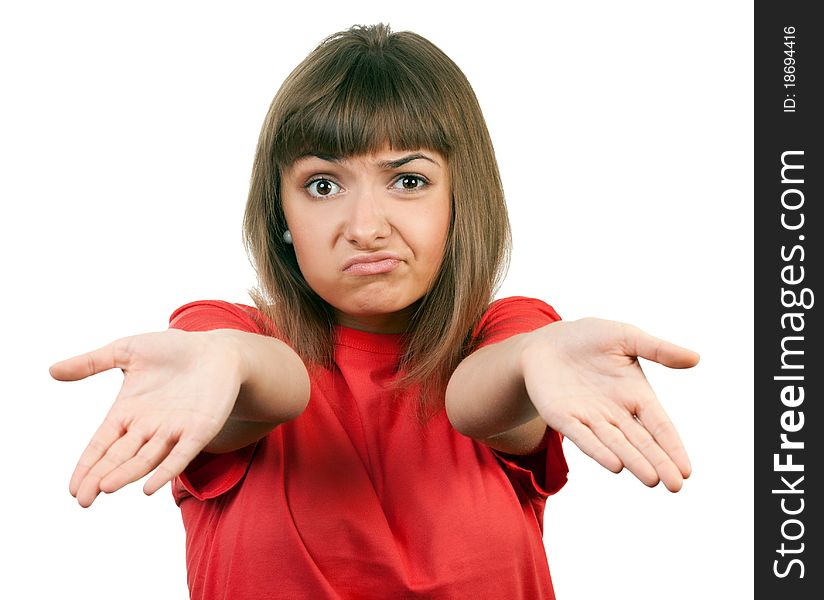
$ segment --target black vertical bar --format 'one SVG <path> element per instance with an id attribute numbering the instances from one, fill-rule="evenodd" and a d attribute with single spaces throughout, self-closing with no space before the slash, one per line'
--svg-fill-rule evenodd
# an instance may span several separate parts
<path id="1" fill-rule="evenodd" d="M 755 2 L 755 457 L 755 533 L 754 566 L 756 598 L 801 600 L 824 598 L 824 539 L 820 528 L 821 498 L 824 445 L 822 377 L 824 366 L 820 352 L 822 345 L 821 313 L 824 294 L 821 284 L 824 188 L 821 113 L 824 108 L 824 60 L 822 56 L 824 21 L 813 16 L 814 3 L 772 1 Z"/>

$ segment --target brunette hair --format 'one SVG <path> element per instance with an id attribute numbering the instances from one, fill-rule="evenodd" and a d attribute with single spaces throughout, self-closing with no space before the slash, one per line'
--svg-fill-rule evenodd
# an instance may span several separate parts
<path id="1" fill-rule="evenodd" d="M 288 343 L 311 369 L 332 366 L 334 347 L 334 318 L 332 308 L 310 288 L 302 275 L 292 246 L 282 240 L 286 225 L 280 197 L 281 172 L 301 156 L 311 153 L 345 157 L 377 152 L 387 145 L 394 150 L 431 149 L 446 156 L 452 184 L 451 219 L 441 265 L 427 294 L 420 300 L 408 326 L 395 390 L 420 385 L 419 417 L 424 421 L 442 407 L 446 384 L 459 362 L 475 348 L 472 333 L 503 280 L 510 261 L 511 233 L 499 172 L 491 141 L 478 101 L 465 75 L 438 47 L 413 32 L 392 32 L 387 24 L 371 26 L 355 26 L 327 37 L 289 74 L 273 100 L 260 133 L 244 220 L 244 242 L 258 277 L 258 287 L 248 291 L 258 308 L 276 327 L 268 332 Z"/>

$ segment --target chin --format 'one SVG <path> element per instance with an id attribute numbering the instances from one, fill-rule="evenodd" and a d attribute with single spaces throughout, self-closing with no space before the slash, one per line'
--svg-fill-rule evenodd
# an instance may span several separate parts
<path id="1" fill-rule="evenodd" d="M 377 303 L 360 304 L 347 307 L 343 307 L 342 312 L 353 316 L 368 317 L 374 317 L 396 313 L 407 307 L 400 304 Z"/>

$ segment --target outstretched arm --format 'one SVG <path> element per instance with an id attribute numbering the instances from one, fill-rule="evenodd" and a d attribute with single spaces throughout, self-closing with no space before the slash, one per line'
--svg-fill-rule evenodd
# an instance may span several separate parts
<path id="1" fill-rule="evenodd" d="M 577 321 L 556 322 L 483 348 L 466 358 L 454 372 L 447 389 L 446 408 L 450 420 L 458 431 L 495 447 L 534 448 L 543 432 L 544 423 L 568 438 L 588 455 L 613 472 L 619 472 L 625 467 L 647 485 L 654 486 L 661 480 L 670 491 L 678 491 L 692 468 L 678 434 L 645 378 L 638 359 L 645 358 L 672 368 L 690 368 L 700 360 L 696 353 L 650 335 L 633 326 L 617 322 L 588 318 Z"/>

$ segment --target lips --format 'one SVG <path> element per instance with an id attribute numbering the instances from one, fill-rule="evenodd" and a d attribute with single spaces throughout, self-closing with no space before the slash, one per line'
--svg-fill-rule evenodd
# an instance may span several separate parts
<path id="1" fill-rule="evenodd" d="M 395 253 L 382 251 L 366 254 L 362 254 L 351 257 L 344 263 L 342 271 L 358 272 L 365 271 L 369 272 L 373 271 L 384 272 L 379 269 L 391 270 L 399 264 L 401 260 L 399 255 Z M 382 263 L 380 264 L 372 264 L 374 263 Z"/>

